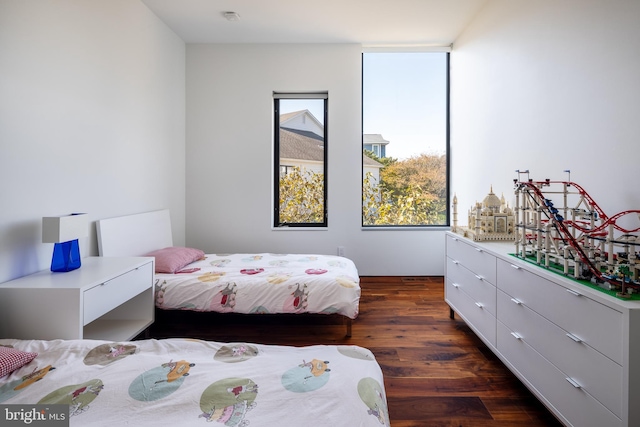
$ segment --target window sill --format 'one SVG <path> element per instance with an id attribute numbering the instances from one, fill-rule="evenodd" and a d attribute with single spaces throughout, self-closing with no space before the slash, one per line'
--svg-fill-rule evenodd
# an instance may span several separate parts
<path id="1" fill-rule="evenodd" d="M 452 226 L 438 225 L 436 226 L 362 226 L 361 229 L 363 231 L 450 231 Z"/>
<path id="2" fill-rule="evenodd" d="M 282 227 L 271 227 L 272 231 L 324 231 L 328 230 L 328 227 L 294 227 L 284 226 Z"/>

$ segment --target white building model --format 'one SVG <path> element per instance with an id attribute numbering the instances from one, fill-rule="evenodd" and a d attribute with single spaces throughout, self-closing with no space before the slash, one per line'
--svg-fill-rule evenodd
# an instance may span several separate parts
<path id="1" fill-rule="evenodd" d="M 457 196 L 454 194 L 453 203 L 453 224 L 452 231 L 460 234 L 475 241 L 511 241 L 515 240 L 514 226 L 515 222 L 515 216 L 514 212 L 505 201 L 504 196 L 498 198 L 493 192 L 492 186 L 489 193 L 485 198 L 482 203 L 477 202 L 468 212 L 468 227 L 458 226 L 457 213 Z"/>

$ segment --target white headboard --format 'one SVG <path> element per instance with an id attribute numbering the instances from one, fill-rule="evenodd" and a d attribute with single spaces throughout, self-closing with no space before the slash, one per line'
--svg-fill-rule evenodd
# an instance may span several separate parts
<path id="1" fill-rule="evenodd" d="M 173 246 L 169 209 L 100 220 L 96 222 L 99 256 L 141 256 L 155 250 Z"/>

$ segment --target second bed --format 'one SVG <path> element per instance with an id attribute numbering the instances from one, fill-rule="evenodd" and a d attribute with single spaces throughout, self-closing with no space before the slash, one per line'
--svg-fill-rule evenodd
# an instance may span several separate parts
<path id="1" fill-rule="evenodd" d="M 156 284 L 156 307 L 167 310 L 209 311 L 223 313 L 264 314 L 291 313 L 336 314 L 344 316 L 347 324 L 347 336 L 351 336 L 351 320 L 358 316 L 360 292 L 358 271 L 352 260 L 344 257 L 316 254 L 240 253 L 230 254 L 206 254 L 198 249 L 173 246 L 169 211 L 163 210 L 97 221 L 98 242 L 101 256 L 155 256 Z"/>

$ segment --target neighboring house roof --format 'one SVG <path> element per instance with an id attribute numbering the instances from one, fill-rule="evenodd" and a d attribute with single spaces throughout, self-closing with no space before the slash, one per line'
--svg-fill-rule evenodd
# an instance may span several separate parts
<path id="1" fill-rule="evenodd" d="M 286 159 L 322 162 L 324 159 L 324 141 L 322 137 L 311 131 L 292 128 L 283 125 L 302 115 L 309 117 L 321 128 L 324 128 L 308 110 L 302 110 L 280 115 L 280 157 Z M 363 165 L 366 166 L 383 168 L 383 165 L 375 160 L 363 154 Z"/>
<path id="2" fill-rule="evenodd" d="M 384 139 L 381 134 L 363 134 L 363 143 L 366 144 L 378 144 L 385 145 L 389 144 L 389 141 Z"/>
<path id="3" fill-rule="evenodd" d="M 385 166 L 384 165 L 377 161 L 363 154 L 363 165 L 366 166 L 372 166 L 381 168 Z"/>
<path id="4" fill-rule="evenodd" d="M 280 127 L 280 156 L 283 158 L 317 161 L 324 161 L 324 144 L 323 139 L 314 133 L 309 131 L 304 131 Z"/>
<path id="5" fill-rule="evenodd" d="M 322 162 L 324 158 L 324 144 L 323 139 L 314 133 L 309 131 L 305 131 L 280 127 L 280 154 L 281 158 L 294 159 L 301 160 Z M 366 166 L 383 167 L 382 164 L 364 155 L 363 156 L 363 164 Z"/>

